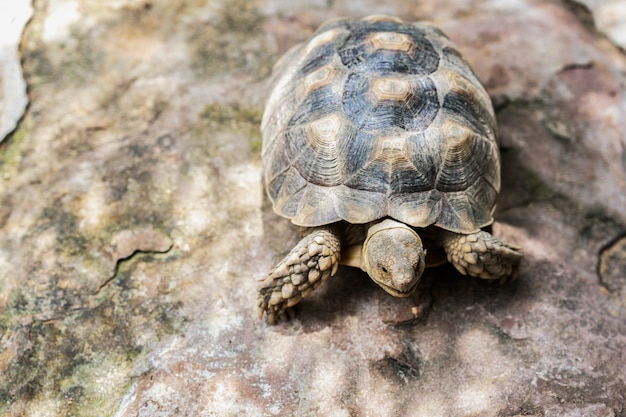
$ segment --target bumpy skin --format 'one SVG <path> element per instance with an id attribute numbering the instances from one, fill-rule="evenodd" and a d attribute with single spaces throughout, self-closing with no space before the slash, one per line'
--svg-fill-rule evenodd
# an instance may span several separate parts
<path id="1" fill-rule="evenodd" d="M 449 262 L 453 264 L 457 270 L 463 274 L 485 279 L 505 279 L 512 276 L 516 271 L 522 256 L 520 248 L 504 242 L 484 231 L 467 235 L 458 234 L 442 231 L 444 248 Z"/>
<path id="2" fill-rule="evenodd" d="M 303 237 L 287 256 L 260 282 L 259 289 L 258 304 L 260 317 L 267 313 L 269 323 L 275 323 L 277 319 L 284 320 L 293 314 L 291 308 L 332 275 L 334 275 L 339 265 L 341 246 L 339 236 L 330 228 L 320 228 Z"/>

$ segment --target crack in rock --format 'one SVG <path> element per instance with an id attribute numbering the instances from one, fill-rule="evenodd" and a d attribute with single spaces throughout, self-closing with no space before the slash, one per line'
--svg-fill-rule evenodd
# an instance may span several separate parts
<path id="1" fill-rule="evenodd" d="M 626 287 L 626 234 L 622 234 L 614 239 L 600 250 L 597 271 L 600 283 L 604 287 L 610 292 L 623 291 Z"/>
<path id="2" fill-rule="evenodd" d="M 137 254 L 156 253 L 166 253 L 172 248 L 173 244 L 170 238 L 166 235 L 158 231 L 151 229 L 127 229 L 116 233 L 111 239 L 110 246 L 107 251 L 111 257 L 114 264 L 113 271 L 106 280 L 99 285 L 95 293 L 95 296 L 112 281 L 118 273 L 121 263 L 130 259 Z"/>

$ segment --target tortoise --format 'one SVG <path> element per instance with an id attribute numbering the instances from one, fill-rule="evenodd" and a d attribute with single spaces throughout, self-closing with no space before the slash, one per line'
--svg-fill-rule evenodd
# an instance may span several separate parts
<path id="1" fill-rule="evenodd" d="M 302 239 L 260 283 L 258 298 L 259 315 L 272 323 L 292 316 L 292 307 L 337 271 L 339 263 L 363 269 L 373 281 L 394 297 L 405 297 L 414 293 L 425 267 L 448 261 L 462 273 L 486 279 L 505 279 L 517 272 L 522 249 L 502 241 L 483 229 L 491 225 L 500 187 L 500 159 L 496 135 L 496 122 L 490 98 L 473 71 L 452 42 L 437 28 L 425 22 L 409 23 L 395 17 L 374 15 L 355 20 L 342 18 L 325 22 L 308 40 L 290 49 L 275 65 L 270 83 L 272 89 L 261 121 L 263 181 L 274 211 L 297 226 Z"/>

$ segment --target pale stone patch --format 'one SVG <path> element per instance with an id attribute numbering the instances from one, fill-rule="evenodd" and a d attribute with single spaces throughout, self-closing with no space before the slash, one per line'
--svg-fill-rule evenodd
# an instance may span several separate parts
<path id="1" fill-rule="evenodd" d="M 32 15 L 32 7 L 29 1 L 0 0 L 0 57 L 0 143 L 7 134 L 14 130 L 28 103 L 28 98 L 26 92 L 26 84 L 23 78 L 18 49 L 24 27 Z"/>

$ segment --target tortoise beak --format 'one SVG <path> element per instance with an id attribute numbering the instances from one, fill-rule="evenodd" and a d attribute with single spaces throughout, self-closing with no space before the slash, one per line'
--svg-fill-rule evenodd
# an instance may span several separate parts
<path id="1" fill-rule="evenodd" d="M 389 279 L 376 281 L 378 285 L 391 295 L 395 297 L 407 297 L 413 294 L 416 290 L 420 280 L 423 270 L 423 268 L 414 269 L 410 262 L 404 260 L 400 260 L 394 264 L 389 274 Z"/>

